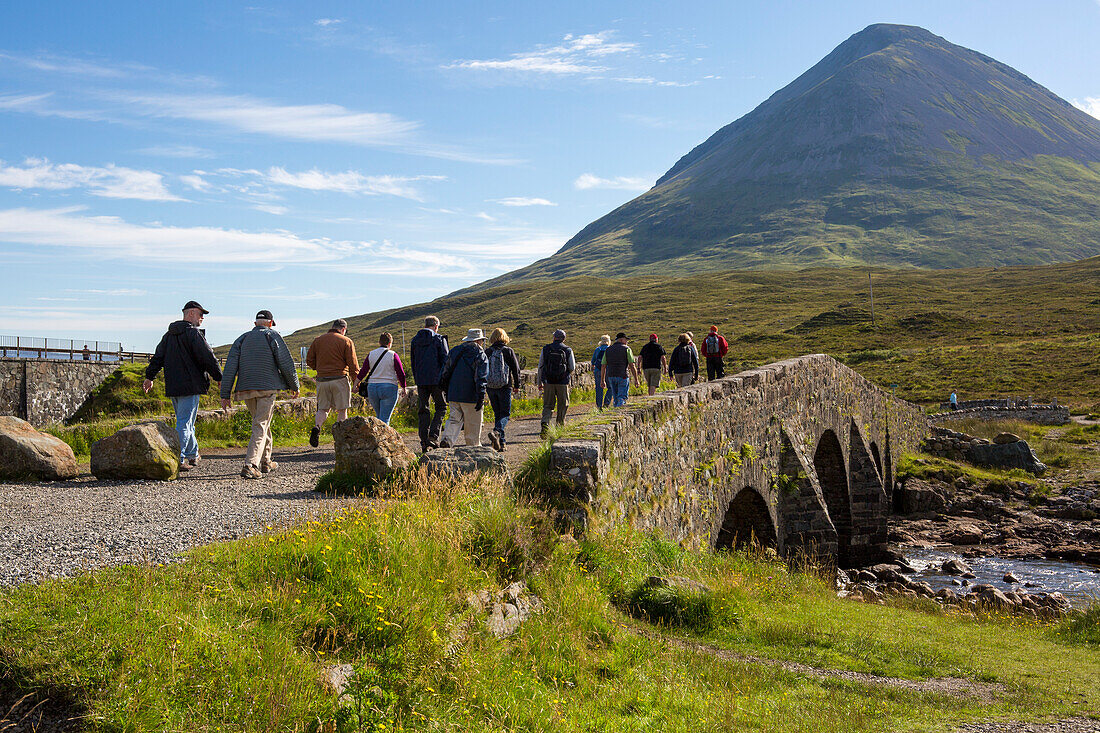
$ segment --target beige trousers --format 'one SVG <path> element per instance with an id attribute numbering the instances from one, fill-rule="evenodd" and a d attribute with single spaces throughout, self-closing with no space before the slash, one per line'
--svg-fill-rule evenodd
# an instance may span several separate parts
<path id="1" fill-rule="evenodd" d="M 686 373 L 675 373 L 674 376 L 675 382 L 677 387 L 682 387 L 691 385 L 694 374 L 690 372 Z"/>
<path id="2" fill-rule="evenodd" d="M 460 433 L 464 433 L 466 446 L 480 446 L 482 426 L 483 410 L 475 410 L 475 403 L 450 402 L 447 421 L 442 432 L 441 441 L 445 441 L 452 446 L 457 445 Z"/>
<path id="3" fill-rule="evenodd" d="M 277 392 L 273 390 L 250 390 L 237 394 L 243 400 L 252 417 L 252 429 L 250 441 L 245 454 L 245 463 L 258 469 L 271 463 L 273 440 L 270 429 Z"/>

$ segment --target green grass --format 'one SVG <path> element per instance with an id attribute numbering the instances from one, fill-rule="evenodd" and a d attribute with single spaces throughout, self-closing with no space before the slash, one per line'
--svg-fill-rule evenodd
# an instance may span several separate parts
<path id="1" fill-rule="evenodd" d="M 1057 626 L 839 601 L 826 582 L 752 555 L 684 551 L 676 545 L 624 527 L 580 543 L 560 538 L 543 509 L 514 500 L 506 487 L 491 481 L 429 484 L 414 474 L 378 501 L 359 500 L 328 516 L 239 541 L 198 548 L 183 562 L 163 567 L 127 567 L 0 591 L 0 687 L 9 696 L 50 692 L 86 710 L 92 730 L 308 730 L 320 721 L 356 719 L 364 730 L 667 731 L 727 730 L 806 731 L 939 730 L 962 721 L 999 715 L 1026 717 L 1100 713 L 1100 673 L 1095 612 Z M 666 641 L 666 636 L 731 652 L 915 679 L 948 675 L 1003 684 L 1003 694 L 989 701 L 827 680 L 732 659 Z M 489 635 L 465 599 L 473 591 L 498 588 L 522 578 L 547 607 L 504 641 Z M 649 575 L 680 575 L 706 585 L 704 597 L 669 595 L 645 602 L 688 610 L 656 625 L 628 614 L 636 590 Z M 317 681 L 321 667 L 347 661 L 357 669 L 350 702 L 339 702 Z"/>
<path id="2" fill-rule="evenodd" d="M 1026 483 L 1032 485 L 1037 483 L 1035 476 L 1021 469 L 1004 470 L 978 467 L 964 462 L 923 454 L 917 455 L 904 455 L 899 459 L 896 474 L 898 481 L 903 481 L 907 478 L 926 479 L 935 479 L 948 482 L 961 478 L 965 478 L 973 482 L 998 482 L 1009 481 Z"/>
<path id="3" fill-rule="evenodd" d="M 1062 265 L 938 271 L 873 269 L 876 323 L 871 324 L 867 269 L 814 269 L 785 272 L 765 271 L 708 272 L 687 278 L 651 277 L 619 278 L 578 277 L 557 281 L 519 282 L 474 293 L 459 293 L 425 303 L 350 318 L 349 335 L 361 341 L 375 338 L 382 329 L 415 331 L 428 313 L 440 316 L 444 332 L 453 336 L 471 326 L 507 328 L 514 346 L 532 364 L 555 328 L 564 327 L 580 360 L 589 357 L 600 335 L 625 329 L 638 343 L 650 332 L 658 333 L 669 350 L 680 332 L 691 329 L 699 343 L 712 323 L 720 326 L 730 343 L 727 372 L 808 353 L 829 353 L 888 390 L 894 384 L 899 397 L 930 404 L 940 404 L 954 388 L 962 399 L 999 396 L 1055 398 L 1085 414 L 1100 411 L 1100 257 Z M 328 326 L 300 330 L 286 339 L 294 347 L 306 345 Z"/>

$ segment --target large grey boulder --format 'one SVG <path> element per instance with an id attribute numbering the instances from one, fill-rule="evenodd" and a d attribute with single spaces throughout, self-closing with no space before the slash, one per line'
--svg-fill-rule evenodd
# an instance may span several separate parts
<path id="1" fill-rule="evenodd" d="M 75 477 L 78 471 L 75 457 L 71 447 L 56 437 L 36 430 L 26 421 L 10 416 L 0 416 L 0 479 L 19 479 L 62 480 Z"/>
<path id="2" fill-rule="evenodd" d="M 409 468 L 417 461 L 414 452 L 408 448 L 397 431 L 375 417 L 356 416 L 349 419 L 337 422 L 333 427 L 336 472 L 362 475 L 377 480 L 383 480 L 395 472 Z"/>
<path id="3" fill-rule="evenodd" d="M 1043 474 L 1047 468 L 1038 458 L 1027 442 L 1022 440 L 1018 440 L 1013 442 L 988 445 L 971 445 L 967 452 L 967 458 L 973 463 L 983 466 L 1006 469 L 1019 468 L 1037 475 Z"/>
<path id="4" fill-rule="evenodd" d="M 133 479 L 172 480 L 178 477 L 180 444 L 176 431 L 163 422 L 147 422 L 124 427 L 113 435 L 95 442 L 91 447 L 91 471 L 99 480 L 114 479 L 128 480 Z"/>
<path id="5" fill-rule="evenodd" d="M 916 479 L 908 478 L 897 491 L 896 500 L 899 514 L 905 515 L 943 512 L 947 508 L 950 497 L 950 489 L 941 485 L 936 485 Z"/>
<path id="6" fill-rule="evenodd" d="M 501 453 L 489 447 L 460 446 L 453 448 L 432 450 L 421 457 L 420 464 L 425 467 L 429 475 L 459 477 L 479 473 L 494 474 L 502 476 L 508 476 L 508 467 Z"/>

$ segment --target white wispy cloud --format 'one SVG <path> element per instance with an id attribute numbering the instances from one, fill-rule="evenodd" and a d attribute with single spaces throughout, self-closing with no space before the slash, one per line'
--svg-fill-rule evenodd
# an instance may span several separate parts
<path id="1" fill-rule="evenodd" d="M 629 53 L 637 49 L 637 44 L 612 40 L 614 36 L 613 30 L 577 36 L 570 34 L 565 36 L 560 44 L 548 47 L 540 47 L 530 51 L 516 53 L 505 59 L 460 60 L 448 64 L 444 67 L 486 71 L 509 71 L 557 75 L 590 74 L 605 71 L 602 60 L 614 55 Z"/>
<path id="2" fill-rule="evenodd" d="M 314 21 L 314 25 L 324 28 L 336 26 L 344 22 L 343 19 L 323 18 L 319 18 Z"/>
<path id="3" fill-rule="evenodd" d="M 216 86 L 216 82 L 208 76 L 167 72 L 146 64 L 97 58 L 85 58 L 47 53 L 42 53 L 31 55 L 0 52 L 0 60 L 19 65 L 37 72 L 91 78 L 106 82 L 117 80 L 141 79 L 193 86 Z"/>
<path id="4" fill-rule="evenodd" d="M 187 145 L 156 145 L 138 149 L 136 152 L 147 155 L 188 159 L 212 158 L 216 155 L 211 151 L 200 147 Z"/>
<path id="5" fill-rule="evenodd" d="M 423 200 L 419 190 L 411 184 L 416 182 L 439 181 L 446 180 L 445 176 L 431 175 L 409 176 L 377 175 L 372 176 L 353 171 L 331 173 L 315 169 L 297 173 L 291 173 L 281 167 L 271 167 L 262 178 L 271 185 L 304 189 L 308 190 L 370 195 L 390 195 L 418 201 Z"/>
<path id="6" fill-rule="evenodd" d="M 530 197 L 506 197 L 504 198 L 491 200 L 491 201 L 505 206 L 516 207 L 541 206 L 557 206 L 557 204 L 544 198 Z"/>
<path id="7" fill-rule="evenodd" d="M 1099 119 L 1100 119 L 1100 97 L 1086 97 L 1083 101 L 1075 99 L 1073 101 L 1074 106 Z M 1096 1 L 1100 4 L 1100 0 Z"/>
<path id="8" fill-rule="evenodd" d="M 197 191 L 207 191 L 213 188 L 213 186 L 199 175 L 181 175 L 179 177 L 180 181 L 190 188 L 191 188 Z"/>
<path id="9" fill-rule="evenodd" d="M 66 289 L 65 292 L 77 294 L 103 295 L 110 296 L 130 296 L 135 297 L 148 295 L 148 291 L 142 289 L 124 288 L 116 288 L 112 289 Z"/>
<path id="10" fill-rule="evenodd" d="M 419 127 L 418 123 L 401 119 L 388 113 L 359 112 L 334 104 L 285 105 L 242 95 L 207 95 L 130 94 L 118 97 L 151 116 L 177 118 L 218 124 L 249 132 L 302 140 L 343 142 L 361 145 L 395 145 L 408 142 L 409 135 Z"/>
<path id="11" fill-rule="evenodd" d="M 152 201 L 182 201 L 165 187 L 162 175 L 156 172 L 109 165 L 102 167 L 92 167 L 75 164 L 54 164 L 45 159 L 27 158 L 21 166 L 8 165 L 0 160 L 0 186 L 18 189 L 44 189 L 48 190 L 85 189 L 89 193 L 100 197 L 134 199 Z"/>
<path id="12" fill-rule="evenodd" d="M 258 203 L 253 205 L 252 208 L 262 212 L 281 216 L 289 213 L 290 209 L 286 206 L 271 204 Z"/>
<path id="13" fill-rule="evenodd" d="M 629 177 L 623 176 L 611 178 L 602 178 L 590 173 L 583 173 L 574 182 L 574 187 L 581 190 L 596 189 L 610 189 L 634 191 L 644 191 L 649 189 L 652 185 L 649 179 L 638 177 Z"/>
<path id="14" fill-rule="evenodd" d="M 687 87 L 694 86 L 700 83 L 699 81 L 681 82 L 665 80 L 659 80 L 653 77 L 647 76 L 639 77 L 615 77 L 610 80 L 614 81 L 624 83 L 664 87 Z"/>
<path id="15" fill-rule="evenodd" d="M 121 258 L 139 262 L 224 263 L 259 263 L 314 262 L 333 260 L 357 250 L 355 243 L 335 242 L 324 239 L 305 239 L 284 231 L 254 232 L 213 227 L 182 227 L 131 223 L 116 217 L 84 215 L 82 206 L 53 209 L 20 208 L 0 210 L 0 241 L 13 243 L 86 250 L 98 257 Z"/>

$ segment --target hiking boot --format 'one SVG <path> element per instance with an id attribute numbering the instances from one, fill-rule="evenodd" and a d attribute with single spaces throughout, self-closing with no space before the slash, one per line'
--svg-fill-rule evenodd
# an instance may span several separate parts
<path id="1" fill-rule="evenodd" d="M 316 448 L 319 446 L 319 429 L 315 426 L 310 430 L 309 441 L 309 446 Z"/>
<path id="2" fill-rule="evenodd" d="M 242 478 L 251 479 L 257 479 L 262 478 L 263 474 L 254 466 L 247 464 L 242 469 L 240 475 Z"/>
<path id="3" fill-rule="evenodd" d="M 502 442 L 498 433 L 493 431 L 488 434 L 488 438 L 491 445 L 496 451 L 501 452 L 503 451 L 503 446 Z"/>
<path id="4" fill-rule="evenodd" d="M 201 459 L 201 455 L 195 454 L 197 455 L 187 460 L 191 468 L 197 468 L 198 464 Z"/>
<path id="5" fill-rule="evenodd" d="M 192 470 L 195 467 L 186 459 L 180 461 L 178 469 L 180 473 Z"/>
<path id="6" fill-rule="evenodd" d="M 448 439 L 442 439 L 439 442 L 438 448 L 445 449 L 453 447 Z"/>
<path id="7" fill-rule="evenodd" d="M 279 463 L 272 461 L 265 464 L 261 464 L 260 471 L 262 474 L 266 474 L 271 473 L 277 470 Z"/>
<path id="8" fill-rule="evenodd" d="M 544 423 L 541 427 L 539 435 L 540 439 L 546 439 L 549 434 L 549 425 Z"/>

